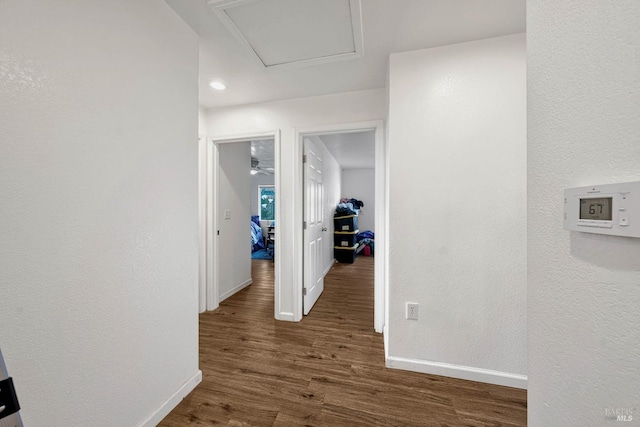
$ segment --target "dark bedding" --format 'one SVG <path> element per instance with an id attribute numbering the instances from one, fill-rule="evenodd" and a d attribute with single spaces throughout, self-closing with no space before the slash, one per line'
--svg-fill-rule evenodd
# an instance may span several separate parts
<path id="1" fill-rule="evenodd" d="M 255 252 L 260 249 L 264 249 L 264 245 L 263 238 L 262 229 L 259 224 L 258 216 L 252 216 L 250 224 L 251 226 L 251 232 L 252 252 Z"/>

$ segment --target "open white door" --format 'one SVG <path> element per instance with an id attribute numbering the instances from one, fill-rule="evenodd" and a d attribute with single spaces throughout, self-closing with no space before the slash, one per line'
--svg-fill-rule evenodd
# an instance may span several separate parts
<path id="1" fill-rule="evenodd" d="M 304 273 L 303 306 L 303 314 L 307 315 L 323 291 L 324 287 L 324 280 L 322 264 L 323 254 L 323 223 L 324 219 L 323 196 L 323 161 L 316 146 L 308 138 L 304 138 L 304 218 L 305 222 L 303 264 Z"/>

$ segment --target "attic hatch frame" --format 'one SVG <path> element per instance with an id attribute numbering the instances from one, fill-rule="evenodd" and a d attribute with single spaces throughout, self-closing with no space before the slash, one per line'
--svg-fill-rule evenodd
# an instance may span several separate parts
<path id="1" fill-rule="evenodd" d="M 352 52 L 334 54 L 326 56 L 299 60 L 271 65 L 267 65 L 253 48 L 242 32 L 236 25 L 226 11 L 241 6 L 263 0 L 210 0 L 206 3 L 213 12 L 236 39 L 253 60 L 263 69 L 268 70 L 281 70 L 292 69 L 359 58 L 364 56 L 364 44 L 361 7 L 361 0 L 349 0 L 352 33 L 354 46 L 354 51 Z"/>

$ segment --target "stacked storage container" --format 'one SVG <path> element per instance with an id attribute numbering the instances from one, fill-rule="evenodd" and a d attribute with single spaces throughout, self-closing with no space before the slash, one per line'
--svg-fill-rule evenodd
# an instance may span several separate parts
<path id="1" fill-rule="evenodd" d="M 347 216 L 334 217 L 334 255 L 337 261 L 341 263 L 353 263 L 356 257 L 358 245 L 356 241 L 356 238 L 359 232 L 357 228 L 357 215 L 349 215 Z"/>

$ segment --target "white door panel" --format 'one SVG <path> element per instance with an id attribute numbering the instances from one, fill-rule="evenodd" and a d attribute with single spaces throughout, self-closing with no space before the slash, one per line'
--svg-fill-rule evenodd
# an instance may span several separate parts
<path id="1" fill-rule="evenodd" d="M 305 211 L 304 215 L 306 226 L 304 233 L 304 285 L 303 311 L 306 316 L 323 291 L 324 287 L 323 266 L 322 259 L 324 242 L 323 237 L 324 218 L 323 169 L 323 161 L 317 146 L 310 139 L 304 138 L 304 152 L 306 160 L 304 167 Z"/>

